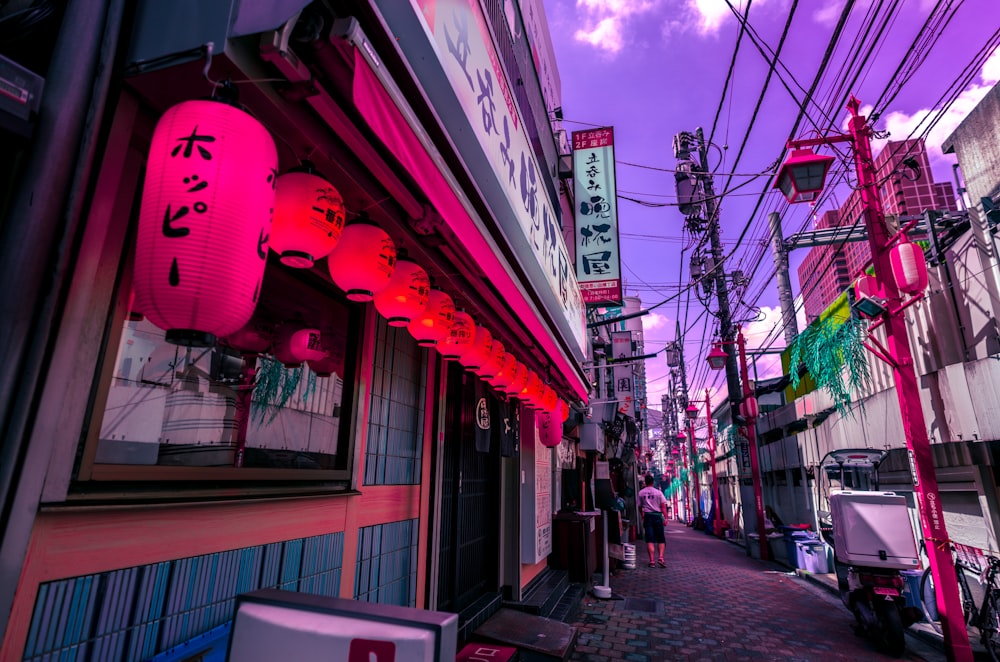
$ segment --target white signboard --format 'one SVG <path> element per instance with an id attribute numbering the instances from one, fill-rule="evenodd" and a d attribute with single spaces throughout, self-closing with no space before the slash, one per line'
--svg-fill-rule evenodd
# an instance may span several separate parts
<path id="1" fill-rule="evenodd" d="M 615 172 L 613 127 L 575 132 L 572 133 L 573 173 L 575 185 L 576 275 L 581 288 L 584 303 L 588 305 L 622 304 L 622 295 Z"/>
<path id="2" fill-rule="evenodd" d="M 521 445 L 522 477 L 521 537 L 522 547 L 521 562 L 528 564 L 538 563 L 552 552 L 552 450 L 542 445 L 537 427 L 529 415 L 523 419 L 528 422 L 522 426 L 522 438 L 527 441 Z M 530 424 L 530 433 L 526 428 Z"/>
<path id="3" fill-rule="evenodd" d="M 483 14 L 477 0 L 414 0 L 436 46 L 437 55 L 484 152 L 488 157 L 514 211 L 519 225 L 559 302 L 580 346 L 584 347 L 583 301 L 556 215 L 545 192 L 542 177 L 548 176 L 538 165 Z"/>
<path id="4" fill-rule="evenodd" d="M 634 367 L 632 362 L 620 364 L 614 364 L 613 369 L 614 387 L 615 397 L 618 402 L 617 411 L 623 415 L 635 418 L 635 400 Z M 628 331 L 617 331 L 611 333 L 613 360 L 627 359 L 632 356 L 632 333 Z"/>

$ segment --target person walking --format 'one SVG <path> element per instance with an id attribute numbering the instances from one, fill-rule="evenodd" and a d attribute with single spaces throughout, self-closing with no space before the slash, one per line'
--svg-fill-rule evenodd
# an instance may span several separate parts
<path id="1" fill-rule="evenodd" d="M 645 486 L 638 494 L 638 501 L 642 512 L 644 532 L 649 559 L 649 567 L 666 567 L 664 555 L 665 551 L 665 533 L 664 529 L 667 506 L 667 501 L 662 491 L 654 487 L 654 478 L 651 474 L 644 477 Z"/>

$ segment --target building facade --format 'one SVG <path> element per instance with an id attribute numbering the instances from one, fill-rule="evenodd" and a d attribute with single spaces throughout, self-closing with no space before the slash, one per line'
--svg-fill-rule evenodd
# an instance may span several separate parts
<path id="1" fill-rule="evenodd" d="M 534 53 L 552 53 L 539 3 L 419 2 L 404 6 L 389 0 L 326 3 L 289 0 L 262 3 L 71 2 L 45 32 L 48 66 L 31 63 L 47 81 L 33 124 L 17 142 L 4 210 L 0 659 L 147 659 L 209 633 L 225 632 L 237 593 L 268 587 L 458 613 L 463 638 L 502 605 L 517 600 L 546 565 L 552 549 L 555 444 L 564 436 L 548 397 L 582 412 L 591 385 L 582 367 L 589 348 L 574 263 L 561 231 L 571 208 L 558 179 L 558 147 L 542 89 L 558 90 L 551 56 L 540 79 Z M 239 125 L 265 137 L 260 154 L 271 159 L 265 174 L 269 185 L 308 162 L 321 175 L 327 222 L 378 228 L 381 250 L 352 262 L 341 244 L 329 256 L 277 253 L 277 224 L 254 235 L 249 261 L 260 260 L 251 318 L 214 340 L 162 329 L 162 300 L 142 294 L 152 260 L 140 250 L 148 227 L 156 240 L 202 240 L 199 230 L 225 201 L 216 187 L 229 146 L 250 141 L 247 133 L 207 133 L 208 116 L 169 133 L 167 151 L 158 153 L 165 113 L 201 98 L 239 104 Z M 442 345 L 419 339 L 412 322 L 389 301 L 342 284 L 355 281 L 370 263 L 410 263 L 425 271 L 422 289 L 441 290 L 495 341 L 479 366 L 442 358 Z M 146 219 L 153 189 L 160 185 L 154 155 L 192 171 L 171 170 L 190 197 Z M 548 388 L 513 390 L 502 381 L 501 349 Z M 238 228 L 191 253 L 221 260 L 239 252 Z M 237 180 L 229 194 L 239 205 L 262 190 L 256 174 Z M 168 261 L 161 280 L 188 283 L 187 256 Z M 237 285 L 200 307 L 224 313 L 235 305 Z M 267 158 L 225 161 L 231 169 L 268 165 Z"/>

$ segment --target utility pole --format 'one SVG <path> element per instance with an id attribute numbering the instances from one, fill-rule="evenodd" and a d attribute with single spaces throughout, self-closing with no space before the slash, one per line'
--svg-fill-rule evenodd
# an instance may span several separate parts
<path id="1" fill-rule="evenodd" d="M 779 303 L 782 313 L 782 323 L 786 347 L 791 346 L 797 336 L 798 330 L 794 307 L 794 302 L 789 274 L 788 254 L 784 242 L 780 215 L 776 212 L 771 212 L 768 217 L 771 233 L 771 245 L 776 272 Z"/>
<path id="2" fill-rule="evenodd" d="M 736 353 L 732 343 L 735 339 L 728 296 L 728 288 L 726 276 L 723 249 L 719 232 L 719 204 L 714 192 L 713 178 L 709 171 L 708 156 L 708 146 L 705 141 L 703 130 L 700 126 L 696 131 L 702 183 L 704 187 L 709 239 L 714 266 L 715 289 L 718 298 L 721 339 L 730 344 L 724 345 L 727 353 L 726 368 L 727 384 L 731 415 L 736 416 L 742 393 L 739 376 L 739 370 Z M 687 383 L 683 385 L 687 393 Z"/>
<path id="3" fill-rule="evenodd" d="M 702 127 L 698 127 L 694 135 L 682 133 L 675 137 L 674 144 L 675 156 L 682 160 L 677 170 L 689 169 L 695 175 L 704 194 L 705 216 L 714 272 L 715 293 L 718 299 L 721 345 L 727 355 L 725 363 L 728 401 L 731 420 L 736 423 L 739 413 L 739 405 L 743 398 L 743 388 L 741 384 L 734 329 L 728 297 L 728 287 L 724 254 L 719 232 L 719 201 L 715 194 L 713 178 L 709 169 L 708 148 Z M 754 510 L 744 507 L 756 501 L 753 491 L 753 485 L 747 486 L 740 481 L 740 500 L 743 505 L 744 531 L 758 530 L 763 537 L 764 521 L 755 522 L 747 521 L 752 517 L 756 519 Z M 688 160 L 697 149 L 698 163 L 692 163 Z M 689 227 L 696 227 L 697 219 L 688 218 Z M 749 540 L 745 551 L 751 555 Z M 678 189 L 679 197 L 682 189 Z"/>

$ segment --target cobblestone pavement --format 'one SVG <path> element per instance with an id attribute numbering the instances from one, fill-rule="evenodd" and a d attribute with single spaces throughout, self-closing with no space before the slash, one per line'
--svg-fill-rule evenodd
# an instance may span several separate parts
<path id="1" fill-rule="evenodd" d="M 575 614 L 566 621 L 578 628 L 578 638 L 570 660 L 598 660 L 619 659 L 640 661 L 685 660 L 871 661 L 896 659 L 878 653 L 869 641 L 853 634 L 853 617 L 835 597 L 778 565 L 748 558 L 742 548 L 671 521 L 667 527 L 666 568 L 649 568 L 644 542 L 636 545 L 637 569 L 620 571 L 610 579 L 614 600 L 601 600 L 587 593 Z M 944 661 L 944 655 L 908 635 L 904 660 Z"/>

